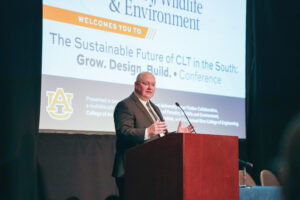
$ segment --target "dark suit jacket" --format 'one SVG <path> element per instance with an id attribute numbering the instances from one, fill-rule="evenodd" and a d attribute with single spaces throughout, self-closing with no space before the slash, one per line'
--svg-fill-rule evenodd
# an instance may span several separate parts
<path id="1" fill-rule="evenodd" d="M 124 155 L 126 150 L 137 145 L 144 143 L 145 129 L 154 123 L 154 122 L 150 115 L 146 109 L 136 96 L 132 93 L 129 97 L 125 99 L 118 103 L 114 111 L 114 119 L 115 127 L 117 138 L 116 144 L 117 150 L 112 175 L 115 177 L 121 177 L 125 174 L 124 161 Z M 162 114 L 157 106 L 150 101 L 151 105 L 161 120 L 163 120 Z"/>

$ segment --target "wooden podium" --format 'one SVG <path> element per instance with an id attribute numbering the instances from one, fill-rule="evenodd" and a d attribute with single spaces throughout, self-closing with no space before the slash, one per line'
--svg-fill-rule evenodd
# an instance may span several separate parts
<path id="1" fill-rule="evenodd" d="M 238 157 L 238 137 L 228 136 L 197 134 L 171 134 L 166 136 L 152 141 L 131 149 L 126 152 L 125 199 L 128 200 L 239 200 Z"/>

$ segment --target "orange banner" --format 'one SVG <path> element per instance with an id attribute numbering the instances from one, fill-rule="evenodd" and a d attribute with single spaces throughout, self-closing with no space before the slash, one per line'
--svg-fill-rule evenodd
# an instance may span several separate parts
<path id="1" fill-rule="evenodd" d="M 81 26 L 110 32 L 127 35 L 140 38 L 145 38 L 149 28 L 145 27 L 136 25 L 117 21 L 104 18 L 98 17 L 77 12 L 72 11 L 51 6 L 47 5 L 43 5 L 43 19 L 47 19 L 61 22 Z"/>

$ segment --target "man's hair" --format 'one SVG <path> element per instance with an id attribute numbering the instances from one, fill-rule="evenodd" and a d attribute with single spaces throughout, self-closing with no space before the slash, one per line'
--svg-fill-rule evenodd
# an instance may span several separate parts
<path id="1" fill-rule="evenodd" d="M 141 76 L 147 73 L 154 75 L 152 73 L 148 72 L 142 72 L 138 74 L 136 78 L 136 82 L 138 82 Z"/>

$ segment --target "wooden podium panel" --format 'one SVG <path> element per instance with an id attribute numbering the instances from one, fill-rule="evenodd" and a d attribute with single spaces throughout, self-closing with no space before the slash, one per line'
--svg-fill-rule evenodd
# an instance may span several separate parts
<path id="1" fill-rule="evenodd" d="M 125 199 L 128 200 L 217 200 L 239 200 L 238 165 L 238 138 L 233 136 L 208 135 L 202 134 L 171 134 L 166 136 L 152 141 L 131 149 L 126 152 Z"/>

